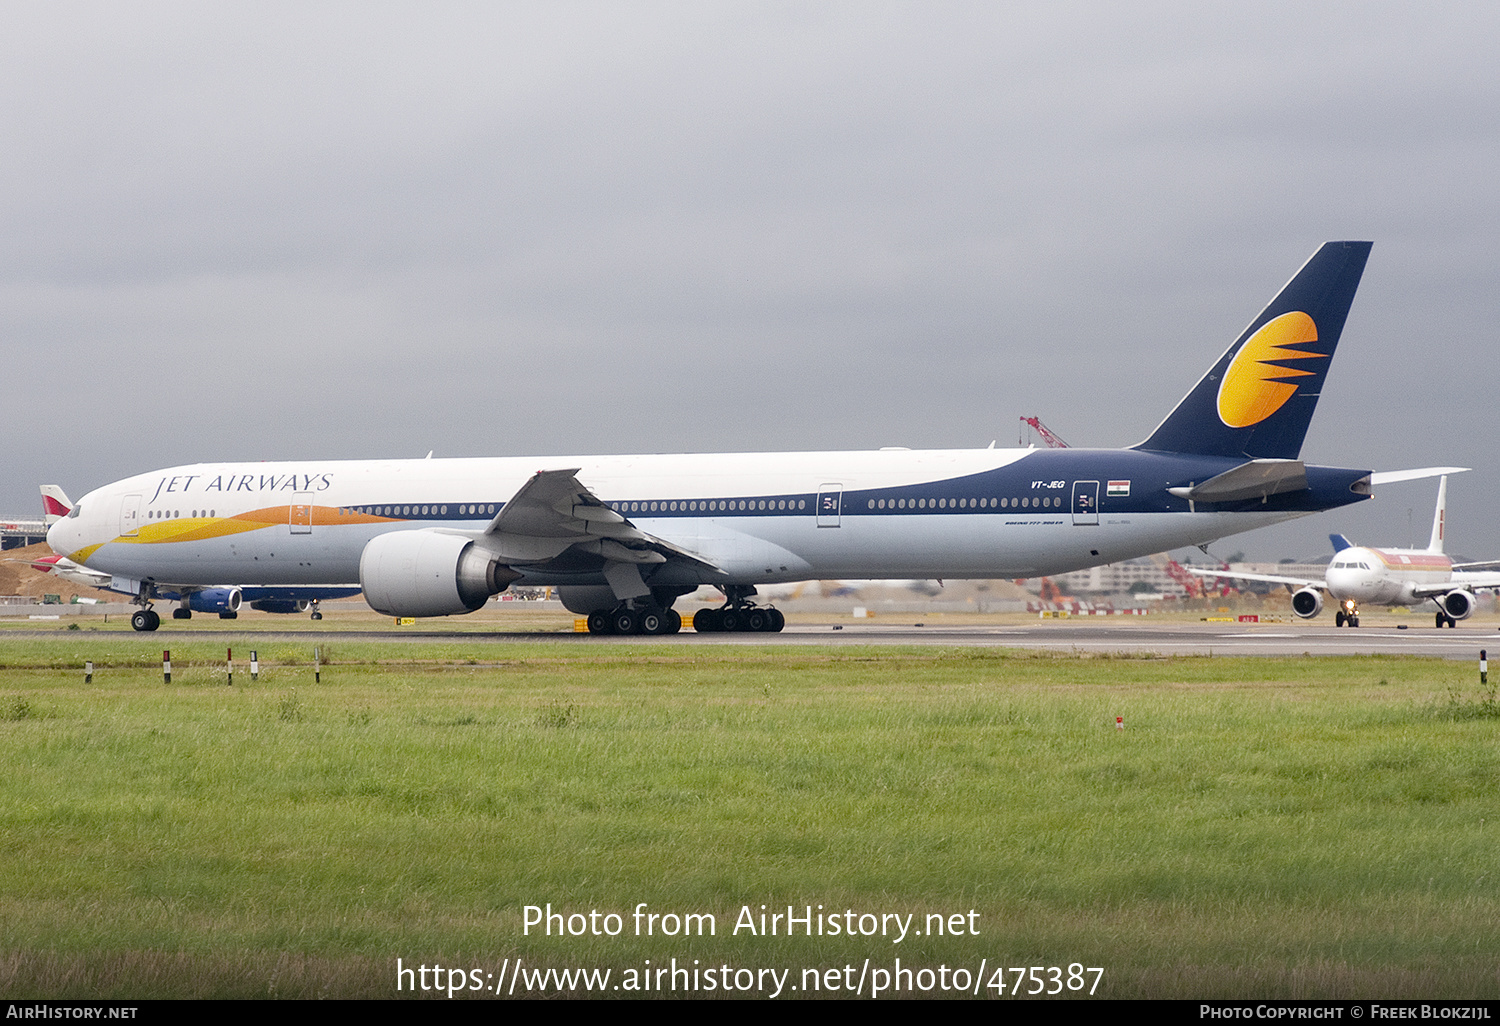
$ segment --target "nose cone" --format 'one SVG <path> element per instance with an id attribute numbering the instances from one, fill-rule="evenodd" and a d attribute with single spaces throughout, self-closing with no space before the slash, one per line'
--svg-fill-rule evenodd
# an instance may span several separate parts
<path id="1" fill-rule="evenodd" d="M 1325 580 L 1330 592 L 1337 597 L 1346 597 L 1353 594 L 1356 582 L 1354 572 L 1341 567 L 1336 568 L 1332 567 L 1326 571 Z"/>
<path id="2" fill-rule="evenodd" d="M 65 555 L 72 551 L 76 551 L 78 546 L 72 543 L 76 540 L 76 530 L 74 524 L 65 518 L 53 523 L 49 528 L 46 535 L 47 543 L 54 553 Z"/>

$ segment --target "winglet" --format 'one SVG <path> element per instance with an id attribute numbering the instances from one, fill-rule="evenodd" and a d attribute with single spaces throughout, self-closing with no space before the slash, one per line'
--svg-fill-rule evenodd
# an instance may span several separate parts
<path id="1" fill-rule="evenodd" d="M 1281 459 L 1297 459 L 1370 251 L 1372 242 L 1326 242 L 1304 265 L 1138 449 L 1216 456 Z"/>

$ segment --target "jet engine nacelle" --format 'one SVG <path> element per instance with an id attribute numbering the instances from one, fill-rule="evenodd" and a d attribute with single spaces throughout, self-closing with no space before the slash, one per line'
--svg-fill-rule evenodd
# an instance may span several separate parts
<path id="1" fill-rule="evenodd" d="M 187 598 L 188 608 L 196 612 L 213 613 L 236 612 L 241 607 L 242 597 L 240 589 L 232 586 L 222 588 L 213 588 L 192 592 Z"/>
<path id="2" fill-rule="evenodd" d="M 1475 597 L 1471 592 L 1463 590 L 1455 590 L 1442 596 L 1440 604 L 1447 616 L 1454 620 L 1462 620 L 1468 618 L 1475 609 Z"/>
<path id="3" fill-rule="evenodd" d="M 263 599 L 250 602 L 251 608 L 259 611 L 282 614 L 292 614 L 301 613 L 307 610 L 309 603 L 306 599 L 290 600 Z"/>
<path id="4" fill-rule="evenodd" d="M 1291 603 L 1294 614 L 1301 618 L 1314 618 L 1321 612 L 1323 604 L 1323 596 L 1320 590 L 1313 588 L 1303 588 L 1292 595 Z"/>
<path id="5" fill-rule="evenodd" d="M 364 547 L 360 563 L 360 580 L 367 603 L 376 611 L 396 617 L 429 617 L 471 612 L 482 607 L 491 595 L 501 592 L 520 575 L 496 561 L 467 537 L 426 530 L 392 532 L 377 536 Z"/>

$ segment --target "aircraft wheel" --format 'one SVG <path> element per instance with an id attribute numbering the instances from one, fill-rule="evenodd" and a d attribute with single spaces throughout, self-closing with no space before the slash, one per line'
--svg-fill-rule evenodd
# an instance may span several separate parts
<path id="1" fill-rule="evenodd" d="M 179 619 L 184 620 L 191 619 L 192 613 L 190 609 L 180 607 L 173 610 L 172 615 L 174 619 Z"/>
<path id="2" fill-rule="evenodd" d="M 158 614 L 151 610 L 141 609 L 132 614 L 131 621 L 132 628 L 136 631 L 143 632 L 155 631 L 159 627 L 160 619 Z"/>
<path id="3" fill-rule="evenodd" d="M 772 620 L 771 632 L 781 632 L 785 626 L 785 615 L 775 608 L 767 610 Z"/>
<path id="4" fill-rule="evenodd" d="M 667 620 L 667 628 L 664 633 L 671 634 L 675 634 L 681 631 L 683 621 L 680 613 L 670 609 L 665 611 L 665 615 Z"/>
<path id="5" fill-rule="evenodd" d="M 1446 617 L 1444 613 L 1438 612 L 1435 617 L 1436 627 L 1440 629 L 1445 626 Z"/>
<path id="6" fill-rule="evenodd" d="M 693 617 L 693 626 L 695 631 L 701 633 L 711 633 L 718 632 L 723 630 L 720 610 L 708 608 L 704 608 L 697 611 Z"/>
<path id="7" fill-rule="evenodd" d="M 649 608 L 638 613 L 639 633 L 650 635 L 655 635 L 666 633 L 667 620 L 662 610 Z"/>
<path id="8" fill-rule="evenodd" d="M 1354 628 L 1359 628 L 1359 620 L 1358 616 L 1350 616 L 1349 619 L 1349 625 Z"/>
<path id="9" fill-rule="evenodd" d="M 745 615 L 744 629 L 748 632 L 765 632 L 770 629 L 771 621 L 764 609 L 751 608 Z"/>
<path id="10" fill-rule="evenodd" d="M 219 619 L 237 619 L 237 611 L 226 611 L 218 613 Z"/>
<path id="11" fill-rule="evenodd" d="M 605 611 L 596 611 L 588 615 L 587 621 L 589 634 L 606 635 L 613 633 L 613 624 L 611 615 Z"/>
<path id="12" fill-rule="evenodd" d="M 315 611 L 310 614 L 310 619 L 317 621 L 323 619 L 323 614 L 319 611 Z"/>
<path id="13" fill-rule="evenodd" d="M 634 610 L 623 609 L 617 611 L 611 615 L 611 625 L 615 634 L 624 635 L 640 633 L 641 627 L 641 618 Z"/>
<path id="14" fill-rule="evenodd" d="M 721 625 L 720 629 L 726 632 L 737 632 L 743 630 L 744 615 L 741 611 L 731 608 L 720 611 L 719 621 Z"/>
<path id="15" fill-rule="evenodd" d="M 1336 628 L 1342 628 L 1345 623 L 1345 616 L 1344 611 L 1340 610 L 1336 612 L 1335 621 Z"/>

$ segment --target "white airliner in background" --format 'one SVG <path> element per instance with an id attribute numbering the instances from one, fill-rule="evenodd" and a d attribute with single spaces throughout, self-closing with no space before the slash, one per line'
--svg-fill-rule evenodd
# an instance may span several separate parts
<path id="1" fill-rule="evenodd" d="M 1461 568 L 1468 566 L 1495 565 L 1491 562 L 1456 564 L 1444 553 L 1447 475 L 1441 476 L 1429 545 L 1424 549 L 1356 547 L 1340 534 L 1330 535 L 1336 553 L 1322 580 L 1275 575 L 1197 570 L 1190 571 L 1201 576 L 1278 583 L 1299 588 L 1292 596 L 1293 613 L 1301 618 L 1314 618 L 1322 611 L 1324 591 L 1338 603 L 1335 626 L 1359 627 L 1359 605 L 1409 606 L 1430 601 L 1436 605 L 1435 626 L 1455 628 L 1457 620 L 1469 618 L 1475 607 L 1475 590 L 1500 588 L 1500 572 L 1470 572 Z M 1456 474 L 1466 468 L 1430 468 Z"/>
<path id="2" fill-rule="evenodd" d="M 1124 450 L 1046 449 L 758 453 L 198 464 L 142 474 L 91 491 L 48 531 L 51 548 L 83 567 L 111 575 L 111 587 L 134 595 L 138 631 L 157 628 L 153 599 L 251 587 L 358 586 L 373 609 L 389 615 L 426 617 L 470 612 L 512 584 L 548 585 L 598 633 L 672 632 L 682 624 L 671 603 L 705 583 L 719 587 L 727 601 L 693 617 L 697 630 L 780 630 L 781 614 L 753 603 L 757 585 L 812 579 L 1014 578 L 1050 575 L 1215 539 L 1367 499 L 1382 477 L 1366 470 L 1305 466 L 1299 452 L 1371 247 L 1369 242 L 1329 242 L 1317 251 L 1143 443 Z"/>

